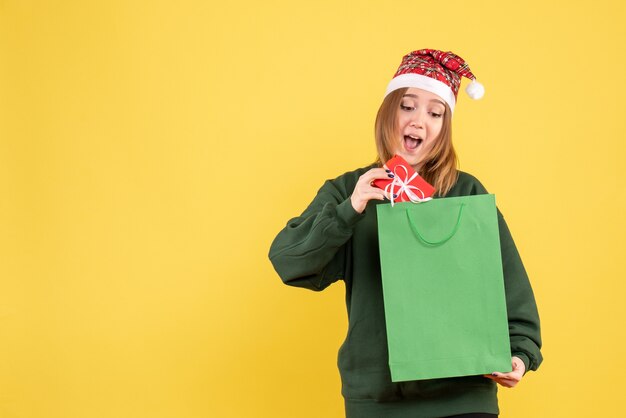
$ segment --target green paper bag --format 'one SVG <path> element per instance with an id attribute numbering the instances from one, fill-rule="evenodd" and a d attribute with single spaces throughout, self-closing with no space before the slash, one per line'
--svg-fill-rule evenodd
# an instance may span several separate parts
<path id="1" fill-rule="evenodd" d="M 391 376 L 393 382 L 459 376 L 489 374 L 495 371 L 507 372 L 512 370 L 497 214 L 494 194 L 478 195 L 437 199 L 417 204 L 409 202 L 377 205 L 380 256 Z"/>

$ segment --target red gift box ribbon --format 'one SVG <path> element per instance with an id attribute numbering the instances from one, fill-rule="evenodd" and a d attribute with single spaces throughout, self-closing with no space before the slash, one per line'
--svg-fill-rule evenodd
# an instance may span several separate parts
<path id="1" fill-rule="evenodd" d="M 403 201 L 403 193 L 409 201 L 415 203 L 424 202 L 432 199 L 432 195 L 434 192 L 434 188 L 426 182 L 411 168 L 409 170 L 410 165 L 401 157 L 397 155 L 386 163 L 393 166 L 394 180 L 375 180 L 374 185 L 384 190 L 386 195 L 388 195 L 392 206 L 394 206 L 395 201 L 394 194 L 397 194 L 399 201 Z M 422 188 L 410 183 L 419 178 Z"/>

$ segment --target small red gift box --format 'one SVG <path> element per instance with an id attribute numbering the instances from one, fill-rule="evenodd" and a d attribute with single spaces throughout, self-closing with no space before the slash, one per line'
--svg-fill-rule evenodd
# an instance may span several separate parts
<path id="1" fill-rule="evenodd" d="M 409 163 L 405 161 L 402 157 L 396 155 L 383 166 L 392 172 L 396 176 L 392 179 L 378 179 L 374 180 L 374 186 L 386 191 L 388 196 L 392 203 L 409 201 L 414 202 L 419 202 L 431 198 L 435 191 L 434 187 L 428 183 L 416 173 Z M 396 197 L 392 197 L 395 193 Z"/>

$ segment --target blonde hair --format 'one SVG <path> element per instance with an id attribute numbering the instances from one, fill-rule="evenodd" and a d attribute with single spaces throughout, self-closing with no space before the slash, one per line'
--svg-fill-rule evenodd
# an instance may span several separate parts
<path id="1" fill-rule="evenodd" d="M 457 181 L 457 157 L 452 143 L 451 128 L 451 110 L 446 103 L 443 118 L 443 123 L 441 131 L 429 153 L 425 159 L 419 175 L 435 187 L 437 196 L 445 196 Z M 380 166 L 394 156 L 393 151 L 398 140 L 398 114 L 402 98 L 408 88 L 401 88 L 392 92 L 385 97 L 377 113 L 375 124 L 375 141 L 377 149 L 378 157 L 375 163 Z"/>

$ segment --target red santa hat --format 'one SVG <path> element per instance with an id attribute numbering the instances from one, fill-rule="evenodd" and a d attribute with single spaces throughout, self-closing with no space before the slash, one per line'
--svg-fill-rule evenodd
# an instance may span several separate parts
<path id="1" fill-rule="evenodd" d="M 412 87 L 419 88 L 437 94 L 448 104 L 453 113 L 457 97 L 462 75 L 473 81 L 466 88 L 467 94 L 473 99 L 481 99 L 484 94 L 484 87 L 476 79 L 463 59 L 454 53 L 431 49 L 422 49 L 411 52 L 403 57 L 402 61 L 393 78 L 388 85 L 385 96 L 398 88 Z"/>

